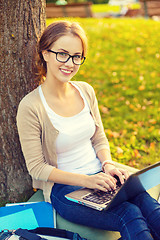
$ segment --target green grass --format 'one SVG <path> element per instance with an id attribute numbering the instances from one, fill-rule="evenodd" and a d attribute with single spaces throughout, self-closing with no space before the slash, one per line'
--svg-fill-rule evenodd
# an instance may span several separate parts
<path id="1" fill-rule="evenodd" d="M 160 32 L 160 23 L 152 20 L 138 19 L 130 19 L 126 18 L 122 19 L 83 19 L 78 18 L 69 20 L 74 21 L 78 21 L 85 30 L 89 40 L 89 46 L 87 59 L 84 65 L 83 64 L 74 79 L 88 82 L 94 87 L 99 102 L 99 106 L 106 134 L 109 140 L 113 159 L 120 162 L 136 167 L 141 168 L 155 162 L 160 161 L 160 50 L 159 46 Z M 51 23 L 55 19 L 48 19 L 47 24 Z"/>

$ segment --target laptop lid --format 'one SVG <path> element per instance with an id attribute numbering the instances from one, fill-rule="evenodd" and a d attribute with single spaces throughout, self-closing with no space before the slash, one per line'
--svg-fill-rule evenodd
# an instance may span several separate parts
<path id="1" fill-rule="evenodd" d="M 127 180 L 122 186 L 118 193 L 117 193 L 113 199 L 110 203 L 108 207 L 112 208 L 121 203 L 130 199 L 143 192 L 148 190 L 153 187 L 159 184 L 160 184 L 160 162 L 154 164 L 139 171 L 131 175 Z"/>

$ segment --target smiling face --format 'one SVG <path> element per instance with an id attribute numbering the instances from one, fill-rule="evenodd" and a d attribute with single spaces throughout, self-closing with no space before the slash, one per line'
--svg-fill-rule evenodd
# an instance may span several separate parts
<path id="1" fill-rule="evenodd" d="M 75 65 L 72 61 L 72 57 L 65 63 L 64 63 L 57 61 L 55 53 L 44 51 L 43 54 L 44 60 L 46 61 L 47 67 L 47 72 L 46 77 L 47 81 L 59 81 L 63 83 L 67 82 L 77 73 L 79 69 L 79 65 Z M 60 52 L 67 53 L 71 55 L 79 55 L 81 56 L 83 51 L 82 42 L 80 38 L 71 34 L 70 34 L 60 37 L 57 41 L 56 40 L 50 49 L 55 52 Z"/>

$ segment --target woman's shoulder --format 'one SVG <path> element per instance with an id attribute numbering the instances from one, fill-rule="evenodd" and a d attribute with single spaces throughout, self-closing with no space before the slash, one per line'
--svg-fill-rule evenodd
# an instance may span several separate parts
<path id="1" fill-rule="evenodd" d="M 19 104 L 18 109 L 18 113 L 20 113 L 35 112 L 40 111 L 37 109 L 41 109 L 41 101 L 39 93 L 39 87 L 38 87 L 32 91 L 22 98 L 22 99 Z"/>
<path id="2" fill-rule="evenodd" d="M 93 92 L 91 93 L 93 93 L 94 91 L 93 87 L 88 83 L 87 82 L 79 81 L 72 81 L 73 83 L 77 85 L 77 86 L 81 88 L 81 90 L 85 91 L 89 93 Z"/>
<path id="3" fill-rule="evenodd" d="M 39 87 L 37 87 L 37 88 L 30 92 L 22 98 L 19 104 L 20 105 L 30 105 L 28 106 L 36 105 L 37 100 L 39 103 Z"/>

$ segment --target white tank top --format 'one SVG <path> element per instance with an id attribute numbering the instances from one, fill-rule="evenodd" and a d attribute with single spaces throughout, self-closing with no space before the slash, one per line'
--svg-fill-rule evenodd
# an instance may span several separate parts
<path id="1" fill-rule="evenodd" d="M 82 92 L 77 85 L 72 83 L 73 86 L 77 88 L 80 94 L 84 101 L 85 105 L 81 112 L 71 117 L 63 117 L 55 113 L 48 105 L 46 101 L 42 91 L 41 86 L 39 86 L 39 93 L 44 106 L 47 113 L 53 125 L 59 132 L 59 134 L 56 140 L 56 146 L 57 160 L 58 168 L 65 171 L 77 173 L 88 174 L 93 174 L 101 170 L 101 164 L 99 160 L 96 156 L 95 150 L 92 146 L 91 139 L 95 132 L 95 124 L 93 119 L 90 113 L 90 110 L 87 102 Z"/>

